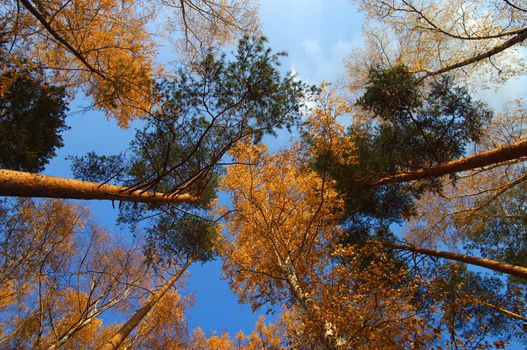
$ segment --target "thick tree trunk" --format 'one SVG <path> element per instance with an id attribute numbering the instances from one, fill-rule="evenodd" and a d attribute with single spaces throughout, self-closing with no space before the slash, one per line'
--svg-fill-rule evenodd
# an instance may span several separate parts
<path id="1" fill-rule="evenodd" d="M 527 138 L 512 144 L 500 147 L 468 157 L 448 162 L 429 168 L 425 168 L 413 171 L 399 173 L 381 178 L 370 183 L 371 186 L 377 186 L 394 183 L 406 182 L 434 177 L 439 177 L 445 175 L 473 169 L 481 167 L 495 164 L 527 156 Z"/>
<path id="2" fill-rule="evenodd" d="M 510 39 L 495 47 L 487 51 L 480 54 L 464 60 L 457 63 L 452 64 L 445 67 L 429 73 L 425 74 L 421 79 L 422 80 L 427 78 L 433 76 L 439 75 L 450 71 L 456 69 L 478 62 L 491 57 L 515 45 L 520 44 L 527 39 L 527 29 L 524 29 L 515 35 Z"/>
<path id="3" fill-rule="evenodd" d="M 414 252 L 426 255 L 453 260 L 478 266 L 504 273 L 514 276 L 527 279 L 527 268 L 497 261 L 483 258 L 456 253 L 438 250 L 434 250 L 411 245 L 405 245 L 382 243 L 384 247 Z"/>
<path id="4" fill-rule="evenodd" d="M 125 187 L 70 179 L 10 170 L 0 169 L 0 196 L 38 197 L 49 198 L 77 199 L 90 200 L 113 200 L 135 202 L 141 202 L 155 204 L 190 202 L 197 199 L 187 194 L 182 194 L 166 195 L 162 193 L 154 192 L 146 192 L 139 190 L 135 190 L 131 191 Z"/>
<path id="5" fill-rule="evenodd" d="M 152 308 L 164 295 L 179 279 L 184 272 L 192 262 L 192 259 L 189 259 L 178 272 L 178 273 L 168 280 L 162 288 L 148 298 L 146 303 L 139 309 L 133 315 L 106 344 L 101 347 L 100 350 L 114 350 L 118 348 L 127 337 L 139 324 L 149 312 Z"/>

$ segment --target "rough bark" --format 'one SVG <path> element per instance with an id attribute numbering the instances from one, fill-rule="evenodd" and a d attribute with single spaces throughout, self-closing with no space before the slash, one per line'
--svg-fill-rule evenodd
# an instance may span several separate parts
<path id="1" fill-rule="evenodd" d="M 0 169 L 0 196 L 36 197 L 91 200 L 113 200 L 133 202 L 141 202 L 155 204 L 190 202 L 195 201 L 198 199 L 187 194 L 174 194 L 168 195 L 157 192 L 147 192 L 140 190 L 130 190 L 125 187 L 70 179 L 3 169 Z"/>
<path id="2" fill-rule="evenodd" d="M 441 164 L 433 167 L 420 169 L 413 171 L 403 172 L 381 178 L 370 183 L 371 186 L 377 186 L 394 183 L 406 182 L 434 177 L 439 177 L 445 175 L 473 169 L 495 164 L 527 156 L 527 139 L 523 139 L 510 145 L 499 147 L 489 151 L 484 152 L 471 156 Z"/>
<path id="3" fill-rule="evenodd" d="M 114 350 L 118 348 L 132 331 L 134 330 L 149 312 L 152 308 L 177 281 L 192 262 L 192 259 L 189 259 L 178 272 L 178 273 L 168 280 L 161 289 L 149 297 L 144 305 L 134 313 L 134 314 L 119 330 L 116 334 L 114 334 L 110 340 L 99 349 L 102 350 Z"/>
<path id="4" fill-rule="evenodd" d="M 527 279 L 527 268 L 497 261 L 468 255 L 438 250 L 429 249 L 412 245 L 405 245 L 382 243 L 384 247 L 414 252 L 417 253 L 461 262 L 482 267 L 514 276 Z"/>

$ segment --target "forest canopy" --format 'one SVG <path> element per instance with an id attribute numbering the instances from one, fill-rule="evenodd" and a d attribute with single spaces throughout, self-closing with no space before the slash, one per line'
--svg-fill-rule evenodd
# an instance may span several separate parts
<path id="1" fill-rule="evenodd" d="M 361 44 L 347 50 L 338 81 L 316 81 L 302 68 L 305 62 L 269 47 L 284 41 L 295 47 L 284 30 L 282 41 L 266 33 L 283 16 L 301 16 L 302 10 L 288 12 L 288 3 L 269 20 L 265 3 L 247 0 L 121 0 L 8 0 L 0 5 L 0 349 L 174 349 L 209 350 L 236 349 L 513 349 L 527 347 L 527 288 L 526 103 L 522 98 L 496 102 L 497 96 L 522 94 L 518 83 L 526 80 L 527 6 L 521 0 L 434 0 L 350 1 L 346 6 L 361 12 Z M 227 297 L 213 287 L 216 276 L 206 275 L 202 266 L 219 266 L 229 295 L 252 310 L 256 322 L 233 334 L 225 323 L 211 327 L 208 320 L 192 320 L 193 306 L 203 297 L 227 305 Z M 98 126 L 95 111 L 102 111 L 110 124 L 129 135 L 129 144 L 115 143 L 101 152 L 97 135 L 90 135 L 90 149 L 70 152 L 78 142 L 68 134 L 79 128 L 74 119 L 79 116 Z M 301 44 L 319 65 L 317 73 L 328 72 L 321 50 L 306 39 Z M 207 293 L 192 294 L 195 273 L 207 280 Z M 225 310 L 229 323 L 244 315 Z M 333 12 L 336 4 L 319 2 Z"/>

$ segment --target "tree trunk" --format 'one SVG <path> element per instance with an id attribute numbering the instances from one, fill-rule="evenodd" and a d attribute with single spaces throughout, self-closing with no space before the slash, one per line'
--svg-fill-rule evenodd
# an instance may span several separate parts
<path id="1" fill-rule="evenodd" d="M 70 179 L 10 170 L 0 169 L 0 196 L 38 197 L 51 198 L 94 200 L 113 200 L 133 202 L 141 202 L 155 204 L 190 202 L 198 199 L 187 194 L 174 194 L 168 195 L 157 192 L 147 192 L 140 190 L 135 190 L 131 191 L 125 187 Z"/>
<path id="2" fill-rule="evenodd" d="M 287 261 L 285 265 L 279 262 L 279 265 L 286 277 L 286 279 L 290 287 L 291 292 L 303 310 L 308 314 L 310 318 L 319 318 L 315 315 L 319 310 L 318 306 L 313 303 L 310 293 L 304 291 L 300 284 L 293 267 Z M 335 327 L 333 324 L 325 320 L 321 320 L 323 323 L 323 333 L 320 338 L 320 340 L 328 350 L 337 350 L 342 348 L 346 344 L 345 340 L 337 335 Z"/>
<path id="3" fill-rule="evenodd" d="M 149 312 L 152 308 L 164 295 L 178 280 L 191 263 L 193 259 L 189 259 L 182 267 L 175 276 L 168 280 L 162 288 L 148 298 L 145 304 L 135 312 L 133 316 L 121 327 L 117 333 L 113 335 L 111 339 L 100 348 L 100 350 L 114 350 L 118 348 L 127 337 L 139 324 Z"/>
<path id="4" fill-rule="evenodd" d="M 514 276 L 527 279 L 527 268 L 510 264 L 483 258 L 456 253 L 438 250 L 434 250 L 411 245 L 403 245 L 384 243 L 380 243 L 385 247 L 414 252 L 426 255 L 433 256 L 475 265 Z"/>
<path id="5" fill-rule="evenodd" d="M 370 183 L 371 186 L 377 186 L 394 183 L 406 182 L 434 177 L 439 177 L 445 175 L 473 169 L 503 162 L 527 156 L 527 139 L 523 139 L 512 144 L 496 148 L 492 150 L 480 153 L 475 155 L 441 164 L 430 168 L 425 168 L 413 171 L 403 172 L 381 178 Z"/>

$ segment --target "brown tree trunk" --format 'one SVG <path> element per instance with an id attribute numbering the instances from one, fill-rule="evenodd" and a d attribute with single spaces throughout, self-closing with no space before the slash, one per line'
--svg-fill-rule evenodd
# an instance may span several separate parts
<path id="1" fill-rule="evenodd" d="M 473 256 L 438 250 L 434 250 L 411 245 L 405 245 L 382 243 L 382 246 L 390 248 L 414 252 L 426 255 L 433 256 L 475 265 L 514 276 L 527 279 L 527 268 L 497 261 Z"/>
<path id="2" fill-rule="evenodd" d="M 487 51 L 480 54 L 464 60 L 457 63 L 452 64 L 445 67 L 426 74 L 420 79 L 423 80 L 429 77 L 439 75 L 450 71 L 459 68 L 466 66 L 491 57 L 517 44 L 521 43 L 527 39 L 527 28 L 514 35 L 511 39 L 510 39 L 495 47 Z"/>
<path id="3" fill-rule="evenodd" d="M 394 183 L 406 182 L 434 177 L 439 177 L 445 175 L 473 169 L 481 167 L 495 164 L 527 156 L 527 139 L 523 139 L 512 144 L 496 148 L 492 150 L 480 153 L 475 155 L 441 164 L 430 168 L 425 168 L 413 171 L 403 172 L 381 178 L 370 183 L 371 186 L 376 186 Z"/>
<path id="4" fill-rule="evenodd" d="M 94 200 L 112 200 L 149 203 L 153 204 L 176 203 L 196 201 L 197 199 L 187 194 L 174 194 L 168 195 L 157 192 L 146 192 L 139 190 L 135 190 L 131 191 L 125 187 L 70 179 L 10 170 L 0 169 L 0 196 L 38 197 L 51 198 Z"/>
<path id="5" fill-rule="evenodd" d="M 114 350 L 118 348 L 127 337 L 139 324 L 149 312 L 152 308 L 164 295 L 178 280 L 191 263 L 193 259 L 189 259 L 182 267 L 177 274 L 167 281 L 162 288 L 148 298 L 145 304 L 135 312 L 133 316 L 121 327 L 118 332 L 113 335 L 111 339 L 100 348 L 100 350 Z"/>

